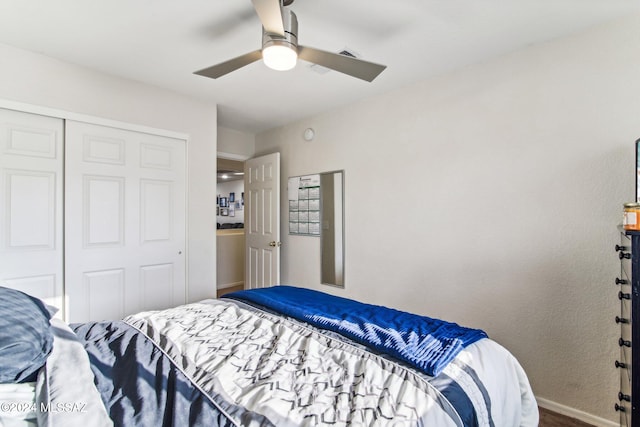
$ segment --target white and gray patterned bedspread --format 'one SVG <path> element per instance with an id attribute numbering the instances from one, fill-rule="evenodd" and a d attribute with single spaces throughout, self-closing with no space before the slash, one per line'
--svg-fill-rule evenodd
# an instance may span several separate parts
<path id="1" fill-rule="evenodd" d="M 403 364 L 372 352 L 331 332 L 322 331 L 298 321 L 277 315 L 234 300 L 208 300 L 158 312 L 144 312 L 128 317 L 125 321 L 150 337 L 197 386 L 208 395 L 225 414 L 239 425 L 310 426 L 496 426 L 538 426 L 538 416 L 536 404 L 526 376 L 514 357 L 494 341 L 483 339 L 466 348 L 436 377 L 426 376 Z"/>

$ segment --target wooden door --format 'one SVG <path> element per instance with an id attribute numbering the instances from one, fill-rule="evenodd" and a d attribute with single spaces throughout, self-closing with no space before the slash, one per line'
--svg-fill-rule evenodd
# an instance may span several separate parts
<path id="1" fill-rule="evenodd" d="M 245 264 L 245 288 L 250 289 L 272 286 L 280 284 L 280 153 L 272 154 L 250 159 L 245 162 L 245 230 L 246 249 Z"/>
<path id="2" fill-rule="evenodd" d="M 21 290 L 59 308 L 62 316 L 63 300 L 63 218 L 63 120 L 39 115 L 4 109 L 0 109 L 0 285 Z"/>
<path id="3" fill-rule="evenodd" d="M 159 136 L 73 121 L 66 121 L 65 208 L 65 264 L 68 305 L 68 321 L 75 322 L 119 318 L 138 311 L 164 308 L 184 303 L 186 299 L 185 258 L 185 208 L 186 204 L 185 183 L 185 141 Z"/>

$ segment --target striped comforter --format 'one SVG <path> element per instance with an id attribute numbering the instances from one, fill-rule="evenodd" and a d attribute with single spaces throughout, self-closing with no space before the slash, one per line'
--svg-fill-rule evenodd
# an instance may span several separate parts
<path id="1" fill-rule="evenodd" d="M 537 406 L 526 376 L 516 359 L 495 341 L 483 338 L 465 347 L 437 376 L 430 376 L 400 361 L 381 354 L 341 335 L 242 301 L 231 300 L 208 300 L 167 310 L 141 313 L 129 317 L 124 321 L 149 338 L 195 386 L 231 425 L 246 426 L 441 426 L 538 426 Z"/>

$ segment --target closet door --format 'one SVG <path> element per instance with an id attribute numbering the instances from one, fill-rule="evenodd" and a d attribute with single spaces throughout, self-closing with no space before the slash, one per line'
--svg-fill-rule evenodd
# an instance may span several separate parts
<path id="1" fill-rule="evenodd" d="M 63 282 L 62 215 L 63 120 L 5 109 L 0 109 L 0 285 L 17 289 L 42 299 L 47 303 L 62 309 Z"/>
<path id="2" fill-rule="evenodd" d="M 65 275 L 68 304 L 68 321 L 73 322 L 121 318 L 135 312 L 174 306 L 185 302 L 185 141 L 80 122 L 66 121 L 65 201 Z"/>

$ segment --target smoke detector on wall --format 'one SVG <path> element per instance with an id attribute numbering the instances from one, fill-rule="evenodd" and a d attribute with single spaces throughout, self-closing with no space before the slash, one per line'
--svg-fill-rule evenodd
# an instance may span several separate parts
<path id="1" fill-rule="evenodd" d="M 313 128 L 306 128 L 303 133 L 303 137 L 305 141 L 309 141 L 308 142 L 313 140 L 315 136 L 315 132 Z"/>

